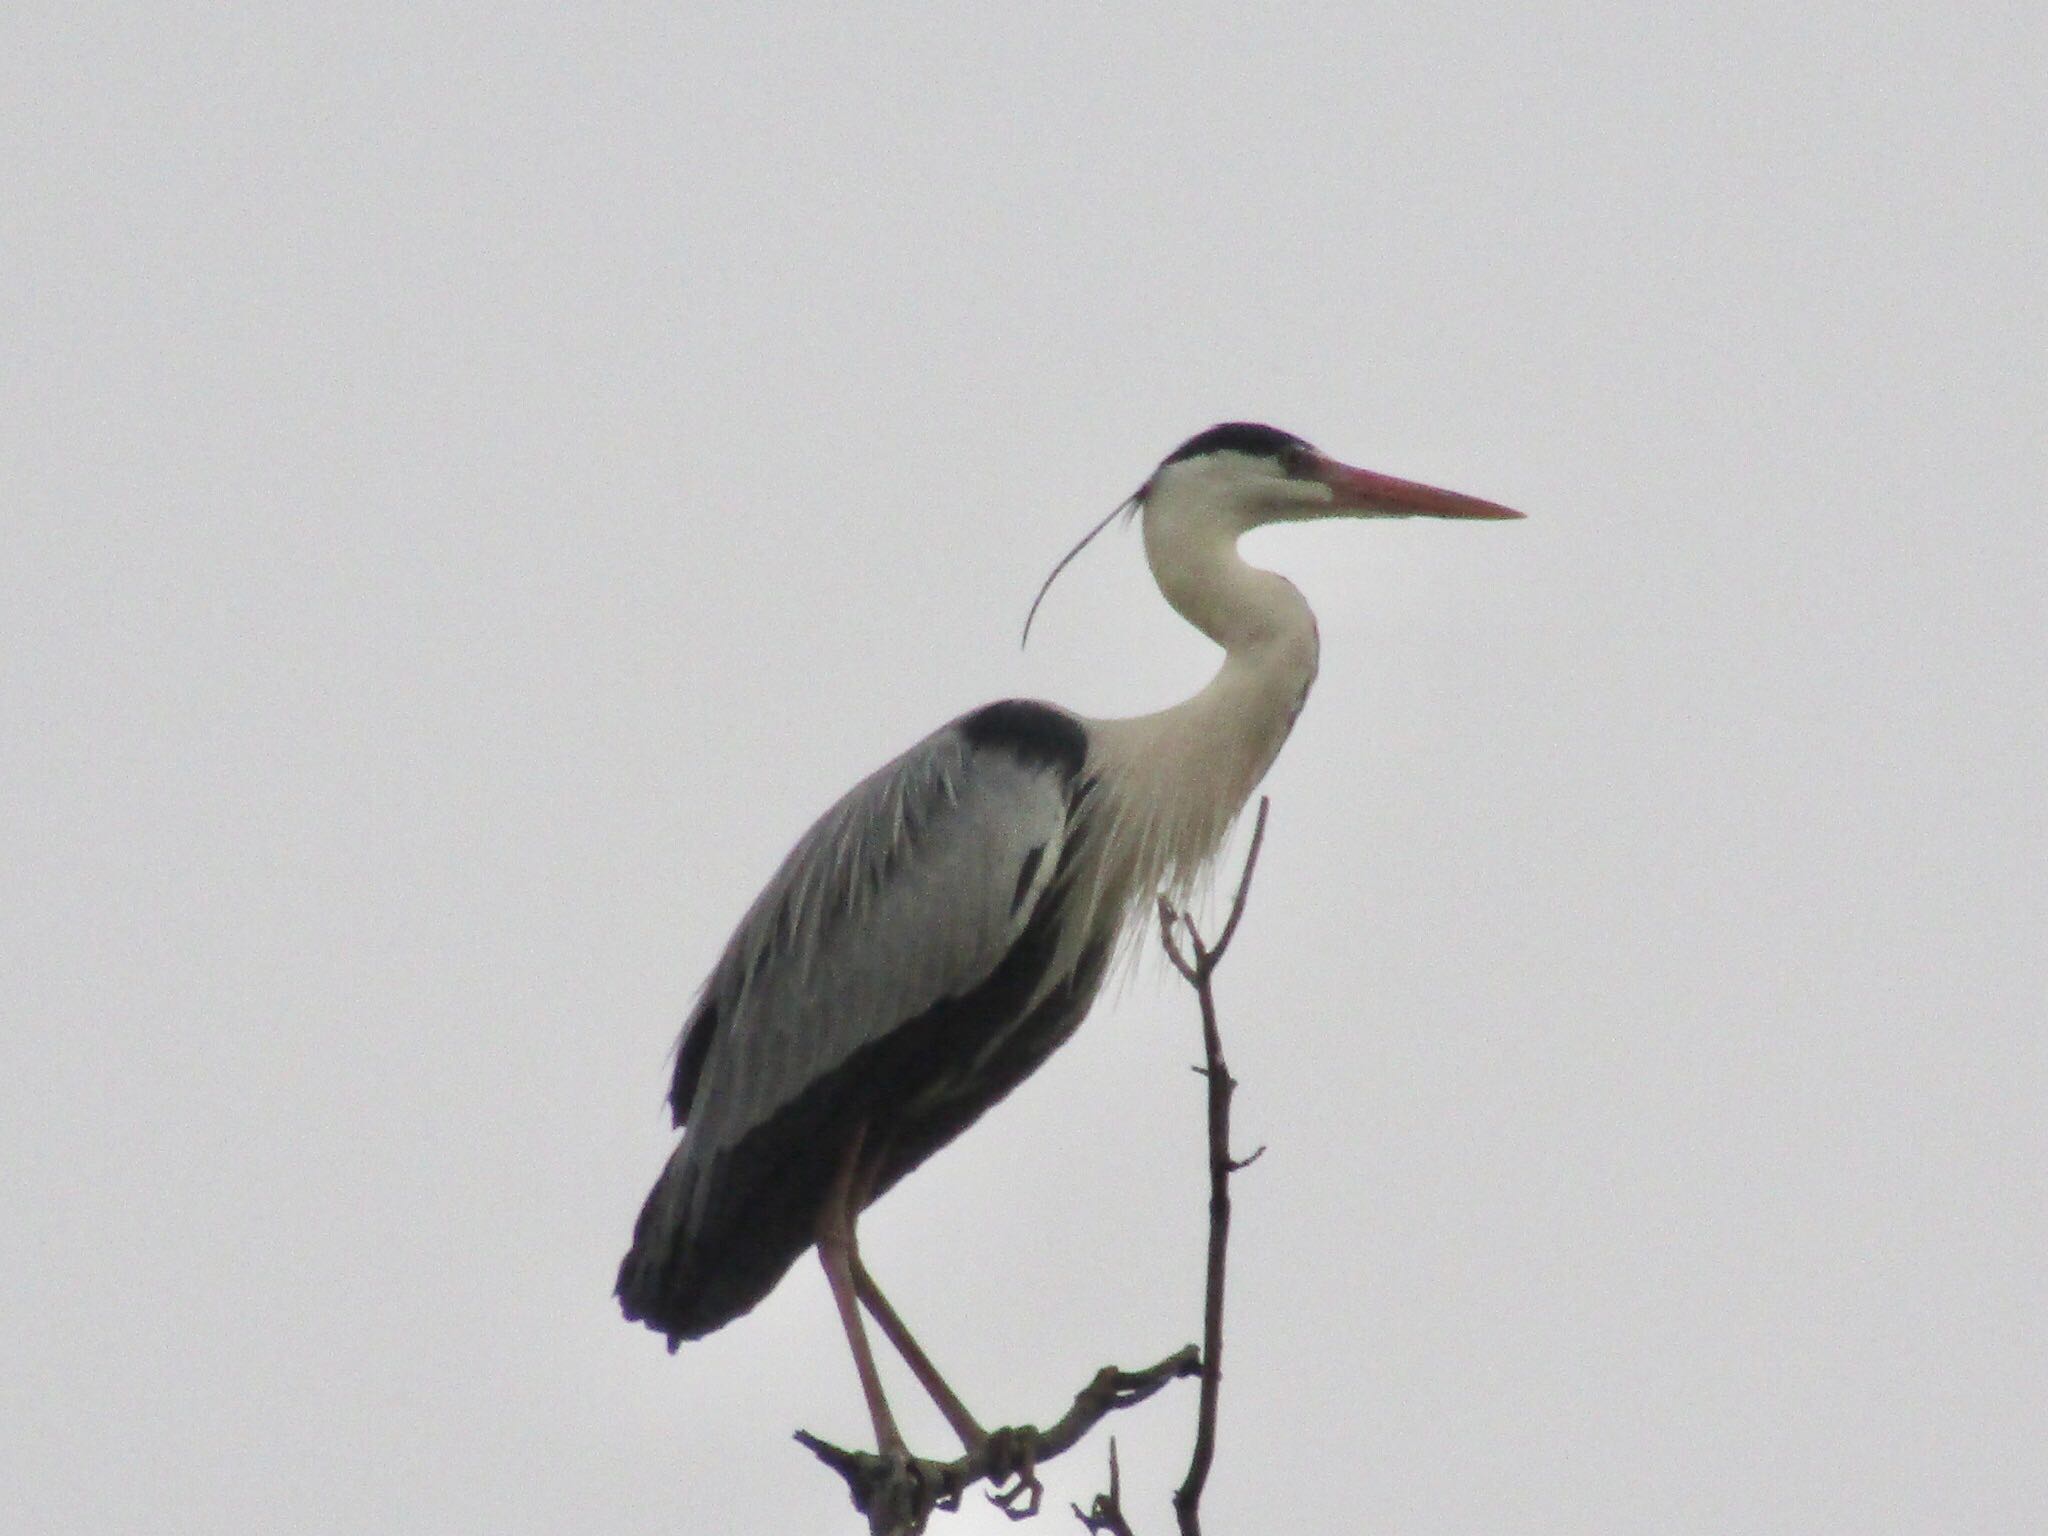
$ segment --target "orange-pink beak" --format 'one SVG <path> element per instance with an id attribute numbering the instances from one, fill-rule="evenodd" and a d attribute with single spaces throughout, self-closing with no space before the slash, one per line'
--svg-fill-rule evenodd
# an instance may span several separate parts
<path id="1" fill-rule="evenodd" d="M 1380 515 L 1502 520 L 1524 518 L 1523 513 L 1489 501 L 1358 468 L 1319 455 L 1309 473 L 1335 493 L 1331 512 L 1357 512 Z"/>

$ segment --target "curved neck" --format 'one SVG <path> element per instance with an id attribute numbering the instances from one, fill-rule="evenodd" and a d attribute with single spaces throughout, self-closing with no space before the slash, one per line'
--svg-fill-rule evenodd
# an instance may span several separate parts
<path id="1" fill-rule="evenodd" d="M 1193 771 L 1227 782 L 1233 816 L 1283 745 L 1316 674 L 1320 643 L 1313 613 L 1299 591 L 1284 577 L 1246 563 L 1237 552 L 1237 531 L 1211 523 L 1176 527 L 1159 536 L 1147 521 L 1147 559 L 1163 595 L 1181 616 L 1224 649 L 1223 664 L 1205 687 L 1179 704 L 1130 723 L 1150 733 L 1155 750 L 1168 761 L 1178 758 Z"/>
<path id="2" fill-rule="evenodd" d="M 1239 531 L 1214 521 L 1169 520 L 1146 517 L 1143 532 L 1148 565 L 1163 595 L 1181 617 L 1233 655 L 1305 636 L 1313 648 L 1315 633 L 1313 614 L 1297 589 L 1284 578 L 1244 562 L 1236 548 Z"/>
<path id="3" fill-rule="evenodd" d="M 1148 517 L 1146 549 L 1156 581 L 1176 611 L 1225 649 L 1224 662 L 1207 685 L 1191 697 L 1167 709 L 1132 718 L 1089 722 L 1088 770 L 1099 786 L 1088 813 L 1101 827 L 1089 854 L 1098 913 L 1122 916 L 1164 888 L 1181 900 L 1197 881 L 1286 739 L 1317 671 L 1318 642 L 1314 617 L 1300 593 L 1281 576 L 1248 565 L 1236 553 L 1236 530 L 1226 526 L 1177 526 L 1157 534 Z"/>

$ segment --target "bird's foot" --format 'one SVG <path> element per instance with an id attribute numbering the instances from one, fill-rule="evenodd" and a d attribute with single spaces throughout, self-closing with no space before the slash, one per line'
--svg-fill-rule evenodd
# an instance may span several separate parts
<path id="1" fill-rule="evenodd" d="M 910 1455 L 905 1448 L 899 1446 L 873 1458 L 867 1476 L 855 1494 L 855 1504 L 867 1515 L 873 1536 L 915 1536 L 925 1530 L 931 1511 L 943 1500 L 937 1466 Z"/>
<path id="2" fill-rule="evenodd" d="M 970 1459 L 980 1461 L 986 1468 L 986 1475 L 995 1486 L 986 1497 L 1013 1521 L 1034 1517 L 1040 1510 L 1044 1489 L 1035 1471 L 1040 1441 L 1039 1431 L 1030 1426 L 1001 1428 L 987 1435 Z"/>
<path id="3" fill-rule="evenodd" d="M 923 1531 L 934 1508 L 957 1509 L 964 1486 L 956 1464 L 938 1463 L 912 1455 L 899 1444 L 878 1454 L 839 1448 L 799 1430 L 796 1438 L 843 1478 L 855 1508 L 867 1517 L 873 1536 L 914 1536 Z"/>

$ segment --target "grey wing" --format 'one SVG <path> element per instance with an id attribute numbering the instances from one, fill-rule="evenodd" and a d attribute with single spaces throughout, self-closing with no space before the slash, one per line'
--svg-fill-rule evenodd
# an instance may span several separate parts
<path id="1" fill-rule="evenodd" d="M 943 728 L 856 786 L 802 838 L 748 912 L 715 967 L 681 1043 L 672 1100 L 678 1124 L 688 1122 L 685 1155 L 696 1162 L 731 1144 L 866 1046 L 944 999 L 966 993 L 989 976 L 1021 935 L 1059 866 L 1068 829 L 1069 776 L 1059 765 L 974 746 L 957 723 Z"/>

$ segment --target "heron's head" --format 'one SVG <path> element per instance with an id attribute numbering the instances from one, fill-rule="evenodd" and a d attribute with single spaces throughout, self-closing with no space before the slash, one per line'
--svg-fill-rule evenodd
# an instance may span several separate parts
<path id="1" fill-rule="evenodd" d="M 1496 503 L 1345 465 L 1291 434 L 1259 423 L 1221 423 L 1187 440 L 1166 457 L 1138 491 L 1106 517 L 1054 566 L 1033 602 L 1023 630 L 1028 641 L 1032 618 L 1057 576 L 1118 514 L 1142 515 L 1148 555 L 1158 576 L 1163 558 L 1172 563 L 1206 559 L 1219 543 L 1272 523 L 1335 517 L 1428 517 L 1474 519 L 1517 519 L 1525 515 Z"/>
<path id="2" fill-rule="evenodd" d="M 1151 534 L 1154 517 L 1193 532 L 1201 526 L 1234 535 L 1272 523 L 1334 517 L 1430 517 L 1476 519 L 1515 519 L 1524 515 L 1499 504 L 1339 463 L 1292 434 L 1256 423 L 1227 423 L 1210 428 L 1183 443 L 1163 460 L 1136 497 Z"/>

